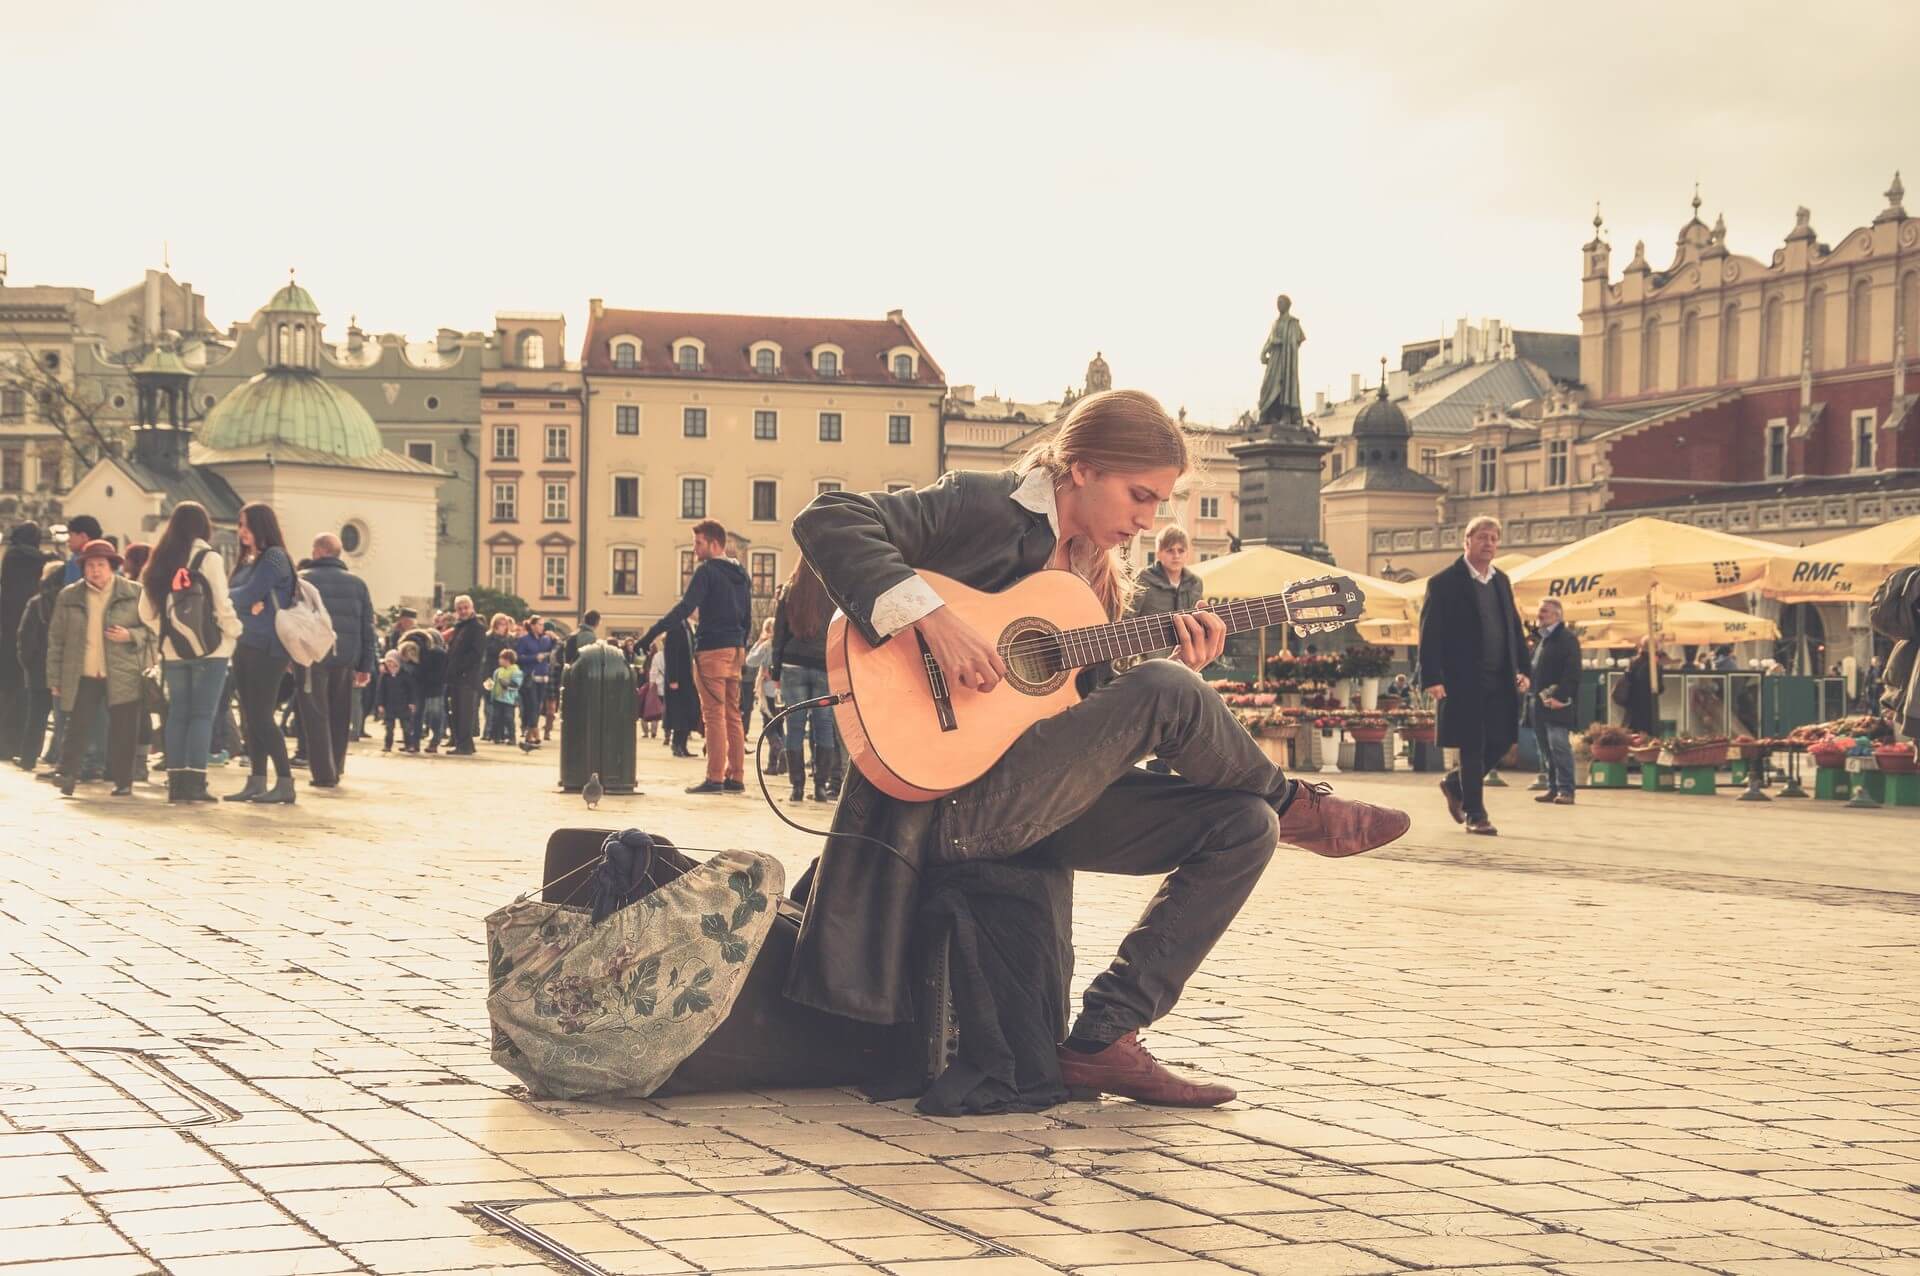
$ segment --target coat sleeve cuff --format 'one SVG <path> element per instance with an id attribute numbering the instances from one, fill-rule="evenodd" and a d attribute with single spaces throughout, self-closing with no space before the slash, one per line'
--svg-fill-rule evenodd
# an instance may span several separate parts
<path id="1" fill-rule="evenodd" d="M 870 626 L 883 638 L 892 636 L 943 605 L 943 601 L 925 580 L 916 573 L 902 580 L 884 592 L 876 599 L 871 612 Z"/>

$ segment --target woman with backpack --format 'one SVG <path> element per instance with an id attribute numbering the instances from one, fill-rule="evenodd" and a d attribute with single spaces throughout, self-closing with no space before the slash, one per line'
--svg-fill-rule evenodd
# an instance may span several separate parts
<path id="1" fill-rule="evenodd" d="M 210 544 L 211 521 L 204 507 L 190 500 L 176 505 L 143 571 L 139 603 L 141 621 L 158 637 L 161 666 L 167 692 L 164 744 L 170 802 L 213 801 L 207 787 L 207 770 L 215 715 L 242 624 L 231 602 L 224 559 Z"/>
<path id="2" fill-rule="evenodd" d="M 229 597 L 241 625 L 232 658 L 232 674 L 245 725 L 244 729 L 252 774 L 241 791 L 227 795 L 225 800 L 290 805 L 296 800 L 284 735 L 274 714 L 278 690 L 291 662 L 276 630 L 276 614 L 294 603 L 295 590 L 294 570 L 275 513 L 268 505 L 255 502 L 242 507 L 237 523 L 242 557 L 231 578 Z M 267 760 L 271 759 L 277 780 L 271 789 L 266 783 Z"/>

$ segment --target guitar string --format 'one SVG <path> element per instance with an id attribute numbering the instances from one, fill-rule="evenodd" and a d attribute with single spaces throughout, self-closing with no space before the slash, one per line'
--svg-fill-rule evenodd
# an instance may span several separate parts
<path id="1" fill-rule="evenodd" d="M 1003 656 L 1039 653 L 1073 657 L 1078 664 L 1094 663 L 1179 641 L 1167 613 L 1123 619 L 1103 626 L 1087 627 L 1009 643 L 999 649 Z M 1281 609 L 1283 623 L 1290 623 L 1305 631 L 1335 628 L 1347 622 L 1344 616 L 1347 604 L 1355 601 L 1346 589 L 1328 583 L 1328 593 L 1317 598 L 1303 597 L 1292 601 L 1286 593 L 1249 600 L 1236 600 L 1212 611 L 1230 624 L 1241 622 L 1241 628 L 1257 627 L 1253 609 L 1260 608 L 1259 624 L 1274 624 L 1273 609 Z M 1338 608 L 1341 619 L 1326 617 L 1318 620 L 1298 614 L 1322 608 Z M 1134 650 L 1126 650 L 1138 643 L 1146 644 Z M 1080 662 L 1081 653 L 1089 658 Z"/>

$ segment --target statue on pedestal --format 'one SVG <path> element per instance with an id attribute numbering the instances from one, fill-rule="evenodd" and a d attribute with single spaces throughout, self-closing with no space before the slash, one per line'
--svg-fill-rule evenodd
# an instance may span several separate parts
<path id="1" fill-rule="evenodd" d="M 1278 313 L 1261 353 L 1261 360 L 1267 366 L 1258 400 L 1257 423 L 1272 426 L 1301 425 L 1302 417 L 1298 351 L 1305 338 L 1302 324 L 1292 315 L 1290 298 L 1283 294 L 1277 298 Z"/>

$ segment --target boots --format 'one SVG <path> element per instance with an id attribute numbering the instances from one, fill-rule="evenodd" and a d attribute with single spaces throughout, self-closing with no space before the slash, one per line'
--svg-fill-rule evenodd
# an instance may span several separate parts
<path id="1" fill-rule="evenodd" d="M 814 779 L 813 800 L 824 802 L 833 800 L 837 796 L 836 785 L 838 750 L 832 746 L 814 745 Z"/>
<path id="2" fill-rule="evenodd" d="M 185 771 L 169 770 L 167 774 L 167 801 L 171 804 L 176 804 L 187 800 L 185 796 Z"/>
<path id="3" fill-rule="evenodd" d="M 268 791 L 265 777 L 261 775 L 250 775 L 242 789 L 235 793 L 227 795 L 223 800 L 233 802 L 249 802 Z"/>
<path id="4" fill-rule="evenodd" d="M 788 759 L 790 755 L 778 748 L 773 751 L 767 774 L 773 775 L 783 775 L 787 773 Z"/>
<path id="5" fill-rule="evenodd" d="M 183 771 L 183 800 L 191 802 L 213 802 L 219 800 L 209 792 L 206 772 L 195 770 Z"/>
<path id="6" fill-rule="evenodd" d="M 805 800 L 805 770 L 803 753 L 799 750 L 787 749 L 784 753 L 785 770 L 791 781 L 791 791 L 790 802 L 799 803 Z M 816 753 L 816 769 L 818 764 Z"/>
<path id="7" fill-rule="evenodd" d="M 280 777 L 271 790 L 264 791 L 252 800 L 254 804 L 294 804 L 296 799 L 293 779 L 290 775 Z"/>

